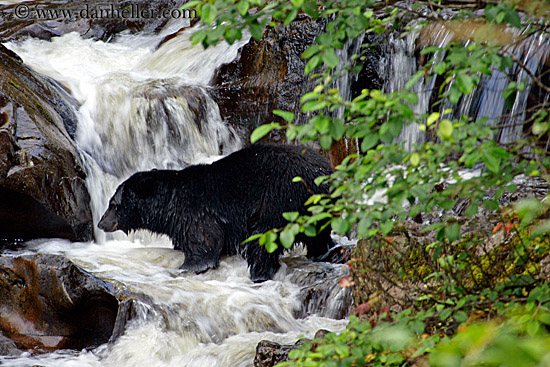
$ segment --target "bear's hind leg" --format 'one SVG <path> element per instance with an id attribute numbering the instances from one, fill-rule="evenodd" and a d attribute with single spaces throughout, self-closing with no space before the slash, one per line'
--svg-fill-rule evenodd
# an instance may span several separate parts
<path id="1" fill-rule="evenodd" d="M 330 235 L 330 227 L 326 228 L 320 233 L 315 237 L 309 237 L 302 235 L 304 237 L 298 237 L 298 241 L 300 241 L 304 243 L 307 249 L 307 257 L 316 261 L 323 261 L 324 256 L 328 253 L 329 249 L 333 247 L 334 243 Z"/>

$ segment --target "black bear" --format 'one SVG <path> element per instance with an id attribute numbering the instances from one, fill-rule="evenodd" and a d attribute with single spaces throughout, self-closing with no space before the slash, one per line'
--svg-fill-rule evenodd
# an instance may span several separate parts
<path id="1" fill-rule="evenodd" d="M 275 252 L 269 253 L 255 241 L 241 244 L 249 236 L 285 226 L 287 222 L 281 215 L 285 212 L 299 212 L 304 215 L 307 211 L 304 204 L 312 194 L 329 194 L 328 184 L 317 186 L 314 181 L 316 177 L 329 175 L 333 172 L 329 164 L 320 154 L 304 146 L 288 145 L 255 144 L 233 153 L 209 165 L 194 165 L 179 171 L 171 170 L 157 170 L 136 173 L 120 185 L 111 199 L 107 210 L 98 225 L 103 230 L 109 232 L 120 230 L 126 232 L 137 229 L 147 229 L 153 232 L 167 234 L 172 240 L 175 249 L 183 251 L 185 255 L 182 269 L 199 273 L 218 266 L 220 255 L 233 255 L 238 253 L 244 256 L 250 269 L 251 278 L 255 283 L 271 279 L 279 268 L 279 255 L 285 250 L 280 245 Z M 314 238 L 299 234 L 296 240 L 304 243 L 309 257 L 314 259 L 324 255 L 333 244 L 329 225 Z M 301 182 L 291 181 L 298 176 L 302 178 Z"/>

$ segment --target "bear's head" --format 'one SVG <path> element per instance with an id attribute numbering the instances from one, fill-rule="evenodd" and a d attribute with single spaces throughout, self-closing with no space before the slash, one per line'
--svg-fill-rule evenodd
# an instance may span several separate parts
<path id="1" fill-rule="evenodd" d="M 148 224 L 148 213 L 150 214 L 155 199 L 154 195 L 157 187 L 157 183 L 153 176 L 155 172 L 140 172 L 133 175 L 119 186 L 110 201 L 109 206 L 98 224 L 99 228 L 106 232 L 113 232 L 117 230 L 121 230 L 127 234 L 130 230 L 143 229 L 150 229 Z"/>

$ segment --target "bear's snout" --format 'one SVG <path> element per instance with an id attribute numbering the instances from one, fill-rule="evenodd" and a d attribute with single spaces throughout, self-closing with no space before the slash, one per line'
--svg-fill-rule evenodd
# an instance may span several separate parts
<path id="1" fill-rule="evenodd" d="M 115 213 L 113 210 L 110 209 L 105 212 L 97 226 L 105 232 L 113 232 L 117 230 L 119 225 L 117 221 Z"/>

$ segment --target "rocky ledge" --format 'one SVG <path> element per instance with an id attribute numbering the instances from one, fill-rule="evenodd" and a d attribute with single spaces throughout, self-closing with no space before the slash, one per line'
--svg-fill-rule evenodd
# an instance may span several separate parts
<path id="1" fill-rule="evenodd" d="M 73 140 L 77 121 L 74 110 L 76 104 L 62 88 L 53 81 L 38 74 L 26 66 L 18 56 L 0 44 L 0 240 L 25 240 L 44 237 L 56 237 L 74 240 L 92 240 L 92 217 L 89 202 L 89 194 L 84 182 L 86 176 L 80 156 Z"/>

